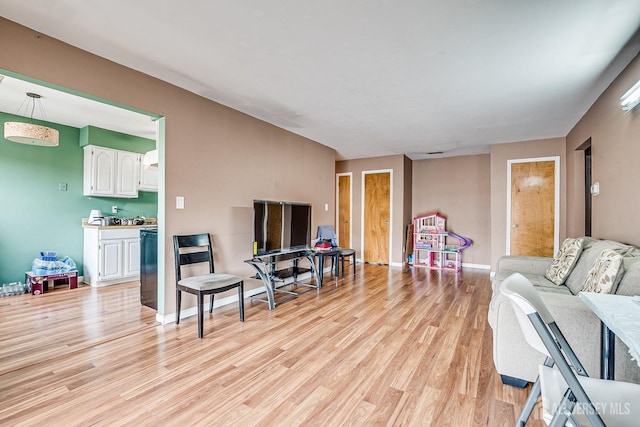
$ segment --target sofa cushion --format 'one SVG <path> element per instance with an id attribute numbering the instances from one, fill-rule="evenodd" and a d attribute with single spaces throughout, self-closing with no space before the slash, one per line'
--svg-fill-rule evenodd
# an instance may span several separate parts
<path id="1" fill-rule="evenodd" d="M 584 246 L 583 251 L 578 260 L 574 268 L 567 278 L 565 284 L 575 296 L 581 291 L 587 274 L 602 251 L 608 249 L 614 250 L 620 254 L 628 252 L 632 248 L 628 245 L 608 240 L 595 240 L 589 239 Z"/>
<path id="2" fill-rule="evenodd" d="M 576 239 L 571 238 L 567 238 L 563 243 L 558 253 L 554 258 L 551 264 L 546 271 L 545 277 L 555 284 L 559 285 L 563 284 L 575 265 L 582 251 L 584 240 L 580 238 Z"/>
<path id="3" fill-rule="evenodd" d="M 493 282 L 495 286 L 494 292 L 497 292 L 501 283 L 510 276 L 515 273 L 519 273 L 525 277 L 535 286 L 537 290 L 571 295 L 570 289 L 563 285 L 559 286 L 550 281 L 542 274 L 527 272 L 519 272 L 507 270 L 500 270 L 494 275 Z"/>
<path id="4" fill-rule="evenodd" d="M 596 259 L 591 269 L 587 274 L 584 284 L 581 290 L 587 292 L 610 293 L 614 293 L 624 271 L 623 266 L 623 256 L 610 248 L 601 252 L 600 256 Z"/>
<path id="5" fill-rule="evenodd" d="M 640 257 L 624 257 L 623 262 L 624 274 L 615 292 L 616 294 L 629 296 L 640 295 Z"/>

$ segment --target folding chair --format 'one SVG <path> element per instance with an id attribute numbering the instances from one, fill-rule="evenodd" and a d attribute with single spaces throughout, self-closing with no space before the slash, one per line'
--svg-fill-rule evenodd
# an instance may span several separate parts
<path id="1" fill-rule="evenodd" d="M 546 423 L 551 426 L 578 425 L 609 426 L 639 426 L 640 409 L 640 385 L 594 378 L 589 377 L 546 306 L 529 280 L 517 272 L 504 280 L 499 291 L 511 300 L 517 318 L 527 343 L 548 357 L 539 368 L 539 375 L 524 406 L 516 425 L 521 426 L 525 425 L 540 394 L 542 394 L 543 416 Z"/>

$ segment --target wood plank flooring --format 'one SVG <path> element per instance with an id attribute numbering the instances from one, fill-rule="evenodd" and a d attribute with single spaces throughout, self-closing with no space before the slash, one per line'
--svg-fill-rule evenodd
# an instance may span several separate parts
<path id="1" fill-rule="evenodd" d="M 205 317 L 205 337 L 198 341 L 195 316 L 176 324 L 157 325 L 154 311 L 140 305 L 138 283 L 96 289 L 85 286 L 74 290 L 58 289 L 40 296 L 25 295 L 0 298 L 0 425 L 41 425 L 268 426 L 315 425 L 512 426 L 529 391 L 502 385 L 492 362 L 492 335 L 486 319 L 491 290 L 488 271 L 464 270 L 460 274 L 359 264 L 357 273 L 338 280 L 326 275 L 323 290 L 309 292 L 270 311 L 264 303 L 246 301 L 245 323 L 238 322 L 237 305 L 226 306 Z M 536 410 L 530 425 L 543 425 Z"/>

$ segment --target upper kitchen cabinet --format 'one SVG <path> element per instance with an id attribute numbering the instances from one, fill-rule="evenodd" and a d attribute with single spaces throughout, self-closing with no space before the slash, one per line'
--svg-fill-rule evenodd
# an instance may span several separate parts
<path id="1" fill-rule="evenodd" d="M 158 166 L 144 166 L 141 162 L 140 173 L 140 177 L 138 190 L 145 191 L 158 192 Z"/>
<path id="2" fill-rule="evenodd" d="M 140 178 L 141 154 L 91 145 L 86 145 L 84 151 L 83 194 L 87 196 L 102 196 L 128 198 L 138 198 L 138 187 Z"/>

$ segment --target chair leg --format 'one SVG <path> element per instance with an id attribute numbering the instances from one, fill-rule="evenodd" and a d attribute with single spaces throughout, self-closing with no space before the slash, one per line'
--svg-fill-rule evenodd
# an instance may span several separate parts
<path id="1" fill-rule="evenodd" d="M 210 302 L 209 313 L 211 314 L 213 312 L 214 300 L 214 294 L 211 294 L 210 297 Z"/>
<path id="2" fill-rule="evenodd" d="M 244 297 L 243 286 L 243 282 L 240 282 L 240 284 L 238 288 L 239 311 L 240 315 L 240 321 L 244 323 Z"/>
<path id="3" fill-rule="evenodd" d="M 203 336 L 203 303 L 204 295 L 200 292 L 198 292 L 197 296 L 197 300 L 198 308 L 197 306 L 198 314 L 198 338 L 202 338 Z"/>
<path id="4" fill-rule="evenodd" d="M 536 380 L 533 385 L 529 395 L 524 405 L 520 415 L 516 423 L 516 426 L 521 427 L 525 426 L 530 416 L 541 393 L 540 376 Z M 553 367 L 554 363 L 552 358 L 547 357 L 544 363 L 545 366 Z"/>
<path id="5" fill-rule="evenodd" d="M 352 256 L 353 273 L 355 276 L 356 272 L 356 263 L 355 258 L 356 260 L 355 254 L 355 252 Z"/>
<path id="6" fill-rule="evenodd" d="M 179 325 L 180 319 L 181 299 L 181 291 L 178 289 L 176 289 L 176 319 L 175 323 Z"/>
<path id="7" fill-rule="evenodd" d="M 342 255 L 340 256 L 341 260 L 342 274 L 342 278 L 344 278 L 345 270 L 345 256 Z"/>

